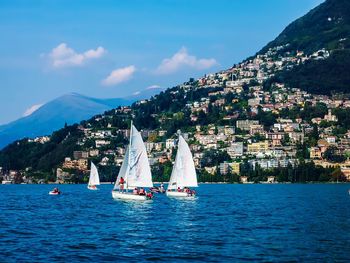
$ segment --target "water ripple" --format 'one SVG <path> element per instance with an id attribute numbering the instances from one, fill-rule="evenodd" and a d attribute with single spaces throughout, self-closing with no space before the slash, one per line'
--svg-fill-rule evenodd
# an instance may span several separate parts
<path id="1" fill-rule="evenodd" d="M 331 261 L 346 262 L 350 257 L 350 241 L 349 237 L 350 221 L 350 197 L 347 193 L 350 185 L 200 185 L 198 198 L 188 200 L 170 199 L 163 195 L 157 195 L 152 202 L 119 202 L 112 199 L 110 185 L 103 185 L 98 192 L 88 191 L 84 185 L 61 185 L 63 196 L 51 196 L 47 194 L 52 186 L 42 185 L 12 185 L 0 186 L 0 262 L 45 262 L 49 261 L 62 262 L 113 262 L 117 261 L 132 262 L 152 261 L 157 262 L 204 262 L 258 261 L 267 262 Z"/>

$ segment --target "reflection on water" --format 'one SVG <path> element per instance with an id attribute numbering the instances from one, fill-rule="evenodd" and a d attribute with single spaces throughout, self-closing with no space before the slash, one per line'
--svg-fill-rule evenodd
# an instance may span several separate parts
<path id="1" fill-rule="evenodd" d="M 350 197 L 348 193 L 349 185 L 200 185 L 197 198 L 185 199 L 169 198 L 162 194 L 156 194 L 154 200 L 145 202 L 114 200 L 111 195 L 111 185 L 102 185 L 100 191 L 88 191 L 85 185 L 61 185 L 62 196 L 49 196 L 47 193 L 53 186 L 39 185 L 0 185 L 0 261 L 68 262 L 115 261 L 139 262 L 144 260 L 228 262 L 235 261 L 344 261 L 350 257 L 350 242 L 348 236 L 350 225 Z"/>

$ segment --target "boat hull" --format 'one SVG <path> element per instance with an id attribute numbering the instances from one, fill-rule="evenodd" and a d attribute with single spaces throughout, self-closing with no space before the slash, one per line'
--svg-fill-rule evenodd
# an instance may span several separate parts
<path id="1" fill-rule="evenodd" d="M 58 192 L 55 192 L 51 191 L 50 190 L 49 195 L 59 195 L 62 193 Z"/>
<path id="2" fill-rule="evenodd" d="M 122 200 L 134 200 L 143 201 L 150 200 L 147 196 L 137 195 L 131 193 L 127 193 L 123 192 L 112 191 L 112 197 L 117 200 L 119 199 Z"/>
<path id="3" fill-rule="evenodd" d="M 97 191 L 95 190 L 100 190 L 96 187 L 87 186 L 89 187 L 86 187 L 90 190 Z"/>
<path id="4" fill-rule="evenodd" d="M 168 191 L 167 190 L 166 195 L 170 197 L 183 198 L 191 198 L 195 197 L 195 194 L 189 194 L 185 192 L 178 192 Z"/>

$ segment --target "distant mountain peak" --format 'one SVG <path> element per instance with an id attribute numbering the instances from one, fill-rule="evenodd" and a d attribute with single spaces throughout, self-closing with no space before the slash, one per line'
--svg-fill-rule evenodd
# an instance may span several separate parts
<path id="1" fill-rule="evenodd" d="M 63 95 L 43 105 L 34 105 L 26 111 L 26 116 L 5 125 L 0 125 L 0 149 L 13 141 L 27 137 L 33 137 L 51 134 L 54 131 L 63 127 L 65 123 L 70 124 L 78 123 L 95 115 L 103 113 L 104 111 L 124 105 L 130 105 L 134 100 L 132 98 L 126 99 L 119 98 L 111 99 L 98 99 L 85 96 L 78 93 L 72 92 Z"/>

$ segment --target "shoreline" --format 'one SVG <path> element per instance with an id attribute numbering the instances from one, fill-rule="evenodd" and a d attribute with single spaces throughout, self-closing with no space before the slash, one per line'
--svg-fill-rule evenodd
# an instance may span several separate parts
<path id="1" fill-rule="evenodd" d="M 209 184 L 215 185 L 213 184 L 221 185 L 225 184 L 226 185 L 279 185 L 284 184 L 282 185 L 307 184 L 350 184 L 350 182 L 299 182 L 295 183 L 291 182 L 279 182 L 271 183 L 263 182 L 255 183 L 251 182 L 247 183 L 239 183 L 219 182 L 198 182 L 198 185 L 211 185 Z M 19 183 L 21 184 L 12 183 L 0 184 L 1 185 L 87 185 L 84 183 L 59 183 L 52 182 L 48 183 L 39 183 L 41 184 L 33 183 Z M 101 185 L 112 185 L 116 182 L 101 182 Z M 167 182 L 154 182 L 155 185 L 159 185 L 162 184 L 166 185 L 169 183 Z"/>

